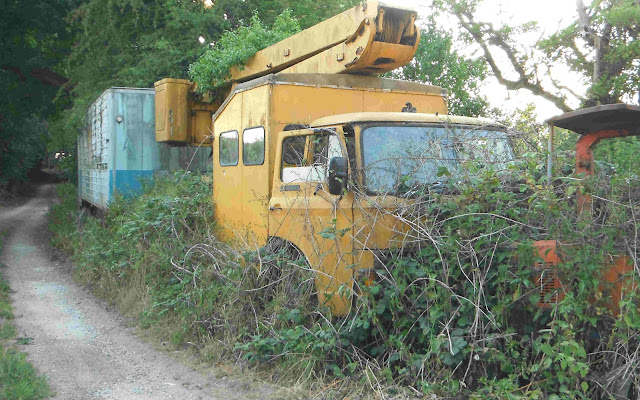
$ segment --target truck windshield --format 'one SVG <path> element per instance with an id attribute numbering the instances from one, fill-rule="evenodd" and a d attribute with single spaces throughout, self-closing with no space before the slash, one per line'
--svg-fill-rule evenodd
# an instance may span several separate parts
<path id="1" fill-rule="evenodd" d="M 364 129 L 362 135 L 362 141 L 365 185 L 368 191 L 378 193 L 403 194 L 419 186 L 434 185 L 445 180 L 437 174 L 444 166 L 450 175 L 455 176 L 461 172 L 461 161 L 472 160 L 485 164 L 493 164 L 497 170 L 505 168 L 507 162 L 513 159 L 511 145 L 505 132 L 491 128 L 466 125 L 449 125 L 395 126 L 375 126 Z"/>

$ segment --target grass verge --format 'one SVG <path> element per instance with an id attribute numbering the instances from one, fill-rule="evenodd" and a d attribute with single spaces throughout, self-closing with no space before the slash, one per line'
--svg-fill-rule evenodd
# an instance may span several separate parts
<path id="1" fill-rule="evenodd" d="M 16 330 L 12 323 L 13 315 L 9 297 L 10 287 L 2 275 L 2 269 L 6 267 L 0 262 L 0 399 L 13 400 L 32 400 L 43 399 L 52 395 L 45 377 L 41 376 L 27 360 L 25 354 L 18 350 L 17 345 Z M 0 233 L 0 254 L 2 251 L 2 237 Z"/>

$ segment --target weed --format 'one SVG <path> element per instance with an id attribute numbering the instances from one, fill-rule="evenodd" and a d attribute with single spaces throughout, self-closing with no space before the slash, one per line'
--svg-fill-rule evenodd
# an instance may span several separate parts
<path id="1" fill-rule="evenodd" d="M 31 337 L 17 337 L 16 339 L 16 343 L 22 345 L 28 345 L 32 343 L 34 339 Z"/>
<path id="2" fill-rule="evenodd" d="M 25 355 L 13 349 L 2 347 L 0 351 L 0 398 L 9 400 L 30 399 L 41 399 L 49 397 L 51 393 L 45 378 L 41 376 L 38 376 L 37 372 L 30 363 L 25 360 Z"/>
<path id="3" fill-rule="evenodd" d="M 16 333 L 15 326 L 14 328 L 13 324 L 8 321 L 1 321 L 0 319 L 0 340 L 4 340 L 9 339 L 15 337 Z"/>

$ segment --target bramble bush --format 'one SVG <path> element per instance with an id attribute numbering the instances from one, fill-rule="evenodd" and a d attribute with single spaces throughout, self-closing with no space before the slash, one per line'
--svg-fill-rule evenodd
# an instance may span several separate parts
<path id="1" fill-rule="evenodd" d="M 412 215 L 414 245 L 381 254 L 374 283 L 355 287 L 351 314 L 341 318 L 331 317 L 328 310 L 314 303 L 309 266 L 290 248 L 278 242 L 258 251 L 236 250 L 216 240 L 211 207 L 211 182 L 201 176 L 177 174 L 160 178 L 138 198 L 116 200 L 103 221 L 67 212 L 68 226 L 80 228 L 70 236 L 76 275 L 111 299 L 134 298 L 142 327 L 157 327 L 175 320 L 170 336 L 173 344 L 195 343 L 205 357 L 232 360 L 268 368 L 278 379 L 324 390 L 331 381 L 328 397 L 340 397 L 352 392 L 369 393 L 382 398 L 404 395 L 468 398 L 603 398 L 636 390 L 640 343 L 636 267 L 620 299 L 611 299 L 609 286 L 603 284 L 603 267 L 615 254 L 624 254 L 637 261 L 637 222 L 640 182 L 637 176 L 621 175 L 581 180 L 574 176 L 559 176 L 550 188 L 545 184 L 543 168 L 535 156 L 525 156 L 505 173 L 469 163 L 466 176 L 440 193 L 425 194 L 411 199 L 413 210 L 402 209 L 403 216 Z M 547 309 L 536 306 L 540 298 L 532 241 L 556 239 L 562 260 L 556 271 L 563 285 L 564 298 Z M 577 192 L 592 194 L 594 212 L 588 217 L 575 213 Z M 620 314 L 612 312 L 611 303 L 621 306 Z M 380 213 L 400 212 L 381 207 Z M 53 228 L 64 225 L 59 217 Z"/>

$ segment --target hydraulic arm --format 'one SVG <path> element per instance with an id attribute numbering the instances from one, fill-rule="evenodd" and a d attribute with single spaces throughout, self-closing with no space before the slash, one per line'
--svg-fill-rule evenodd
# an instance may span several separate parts
<path id="1" fill-rule="evenodd" d="M 308 73 L 342 73 L 376 75 L 390 71 L 406 64 L 413 58 L 419 41 L 419 29 L 415 27 L 416 11 L 386 5 L 373 1 L 357 6 L 256 53 L 244 67 L 234 67 L 231 72 L 233 82 L 241 82 L 275 72 Z"/>

